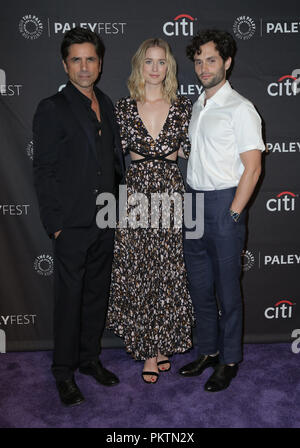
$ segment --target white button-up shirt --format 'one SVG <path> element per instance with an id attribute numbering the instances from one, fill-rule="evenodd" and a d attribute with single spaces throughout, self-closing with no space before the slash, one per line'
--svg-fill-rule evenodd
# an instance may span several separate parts
<path id="1" fill-rule="evenodd" d="M 240 156 L 241 153 L 254 149 L 265 150 L 265 146 L 261 134 L 261 120 L 252 103 L 231 88 L 230 83 L 227 81 L 204 105 L 205 97 L 205 92 L 203 92 L 193 106 L 193 110 L 189 130 L 189 136 L 191 143 L 191 151 L 188 162 L 187 173 L 187 182 L 194 190 L 216 190 L 225 189 L 237 186 L 244 169 Z"/>

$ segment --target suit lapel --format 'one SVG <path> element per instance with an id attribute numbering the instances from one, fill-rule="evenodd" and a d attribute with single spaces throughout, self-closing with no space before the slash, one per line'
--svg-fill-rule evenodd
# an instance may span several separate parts
<path id="1" fill-rule="evenodd" d="M 113 105 L 106 95 L 102 91 L 96 87 L 94 90 L 100 105 L 101 110 L 103 114 L 106 118 L 110 126 L 111 126 L 114 138 L 114 148 L 113 148 L 115 156 L 115 168 L 119 178 L 118 183 L 123 179 L 125 172 L 125 163 L 124 158 L 121 141 L 120 139 L 119 128 L 115 118 Z"/>
<path id="2" fill-rule="evenodd" d="M 92 121 L 90 120 L 84 103 L 80 97 L 76 92 L 72 86 L 67 85 L 62 91 L 70 105 L 70 110 L 75 119 L 79 126 L 86 135 L 89 142 L 89 146 L 90 146 L 97 160 L 97 152 L 95 134 L 95 130 Z"/>

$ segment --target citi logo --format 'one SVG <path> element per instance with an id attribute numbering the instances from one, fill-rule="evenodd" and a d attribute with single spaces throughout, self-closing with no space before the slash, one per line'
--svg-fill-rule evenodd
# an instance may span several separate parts
<path id="1" fill-rule="evenodd" d="M 195 19 L 197 18 L 193 18 L 191 15 L 185 14 L 179 14 L 172 20 L 174 21 L 166 22 L 163 26 L 163 31 L 165 35 L 170 36 L 177 36 L 181 35 L 186 36 L 193 36 L 194 31 L 193 27 Z"/>
<path id="2" fill-rule="evenodd" d="M 276 196 L 276 198 L 269 199 L 266 204 L 266 207 L 268 211 L 273 212 L 280 212 L 282 211 L 291 212 L 295 211 L 295 201 L 297 196 L 293 193 L 288 191 L 283 191 Z"/>
<path id="3" fill-rule="evenodd" d="M 298 80 L 296 76 L 292 75 L 285 75 L 281 77 L 280 77 L 277 82 L 270 83 L 268 86 L 267 91 L 270 96 L 295 96 L 298 92 L 297 85 L 299 81 Z"/>
<path id="4" fill-rule="evenodd" d="M 274 305 L 274 307 L 270 307 L 265 310 L 264 314 L 266 319 L 287 319 L 292 318 L 292 313 L 294 304 L 290 301 L 288 300 L 281 300 Z"/>

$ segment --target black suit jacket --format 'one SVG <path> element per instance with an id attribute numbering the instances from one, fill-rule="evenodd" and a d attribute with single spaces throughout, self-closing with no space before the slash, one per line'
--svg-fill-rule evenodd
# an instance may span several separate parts
<path id="1" fill-rule="evenodd" d="M 99 184 L 99 166 L 94 127 L 88 116 L 84 103 L 73 86 L 69 83 L 62 91 L 41 101 L 34 116 L 33 125 L 33 143 L 34 153 L 33 160 L 34 182 L 37 193 L 42 223 L 50 236 L 64 227 L 78 227 L 90 225 L 95 216 L 96 206 L 97 188 Z M 100 105 L 105 108 L 105 112 L 114 135 L 114 146 L 110 149 L 114 152 L 115 172 L 115 190 L 124 177 L 125 167 L 118 126 L 115 118 L 113 105 L 108 96 L 95 87 L 95 92 Z"/>

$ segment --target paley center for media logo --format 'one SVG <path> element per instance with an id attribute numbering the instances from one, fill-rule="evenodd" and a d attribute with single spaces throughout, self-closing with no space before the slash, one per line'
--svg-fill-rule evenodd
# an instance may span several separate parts
<path id="1" fill-rule="evenodd" d="M 44 27 L 42 22 L 36 15 L 32 14 L 28 14 L 24 16 L 20 19 L 19 26 L 19 30 L 21 34 L 25 39 L 34 40 L 38 38 L 42 35 Z"/>
<path id="2" fill-rule="evenodd" d="M 269 21 L 264 20 L 264 18 L 260 18 L 256 21 L 259 22 L 259 26 L 257 27 L 255 20 L 247 15 L 243 15 L 238 17 L 234 20 L 233 27 L 233 31 L 235 36 L 240 39 L 244 40 L 248 40 L 253 37 L 256 32 L 257 28 L 259 28 L 259 33 L 260 37 L 268 36 L 273 35 L 280 35 L 284 34 L 293 35 L 300 33 L 300 22 L 298 21 L 287 20 Z"/>
<path id="3" fill-rule="evenodd" d="M 266 203 L 266 207 L 269 212 L 294 212 L 296 208 L 296 200 L 299 196 L 294 193 L 289 191 L 285 191 L 278 193 L 275 198 L 273 198 L 269 199 Z"/>
<path id="4" fill-rule="evenodd" d="M 293 314 L 293 310 L 296 303 L 294 303 L 289 300 L 283 299 L 285 300 L 280 300 L 274 304 L 274 306 L 269 307 L 265 309 L 264 314 L 265 318 L 268 319 L 291 319 Z"/>
<path id="5" fill-rule="evenodd" d="M 243 250 L 241 256 L 241 261 L 242 269 L 244 272 L 248 271 L 254 267 L 255 263 L 255 258 L 252 252 L 248 250 Z"/>
<path id="6" fill-rule="evenodd" d="M 233 29 L 234 35 L 238 38 L 243 40 L 247 40 L 251 38 L 255 33 L 256 29 L 256 25 L 254 21 L 251 17 L 244 15 L 235 19 L 235 20 L 233 24 Z"/>
<path id="7" fill-rule="evenodd" d="M 300 69 L 294 69 L 292 74 L 284 75 L 279 77 L 277 81 L 270 83 L 267 87 L 267 94 L 273 97 L 282 96 L 287 96 L 289 97 L 297 95 L 300 91 L 300 86 L 299 88 L 300 80 Z"/>
<path id="8" fill-rule="evenodd" d="M 163 31 L 166 36 L 193 36 L 194 34 L 194 23 L 197 19 L 188 14 L 179 14 L 170 21 L 164 23 L 163 27 Z"/>
<path id="9" fill-rule="evenodd" d="M 47 277 L 53 274 L 54 261 L 52 256 L 51 256 L 47 254 L 42 254 L 38 256 L 37 256 L 35 260 L 34 261 L 34 268 L 37 273 L 42 276 L 46 276 Z"/>
<path id="10" fill-rule="evenodd" d="M 292 267 L 300 265 L 300 253 L 275 253 L 265 252 L 260 250 L 256 252 L 251 251 L 247 249 L 242 251 L 241 258 L 241 262 L 242 268 L 244 272 L 248 271 L 255 266 L 259 269 L 268 269 L 280 266 L 288 267 Z"/>
<path id="11" fill-rule="evenodd" d="M 51 35 L 64 34 L 73 28 L 77 27 L 88 29 L 99 34 L 124 34 L 127 23 L 125 22 L 104 22 L 106 21 L 89 22 L 82 21 L 76 22 L 72 21 L 60 22 L 55 22 L 48 18 L 47 19 L 47 25 L 48 37 L 51 37 Z M 41 36 L 44 30 L 43 22 L 34 14 L 27 14 L 20 19 L 19 26 L 19 31 L 24 38 L 30 40 L 36 40 Z"/>

